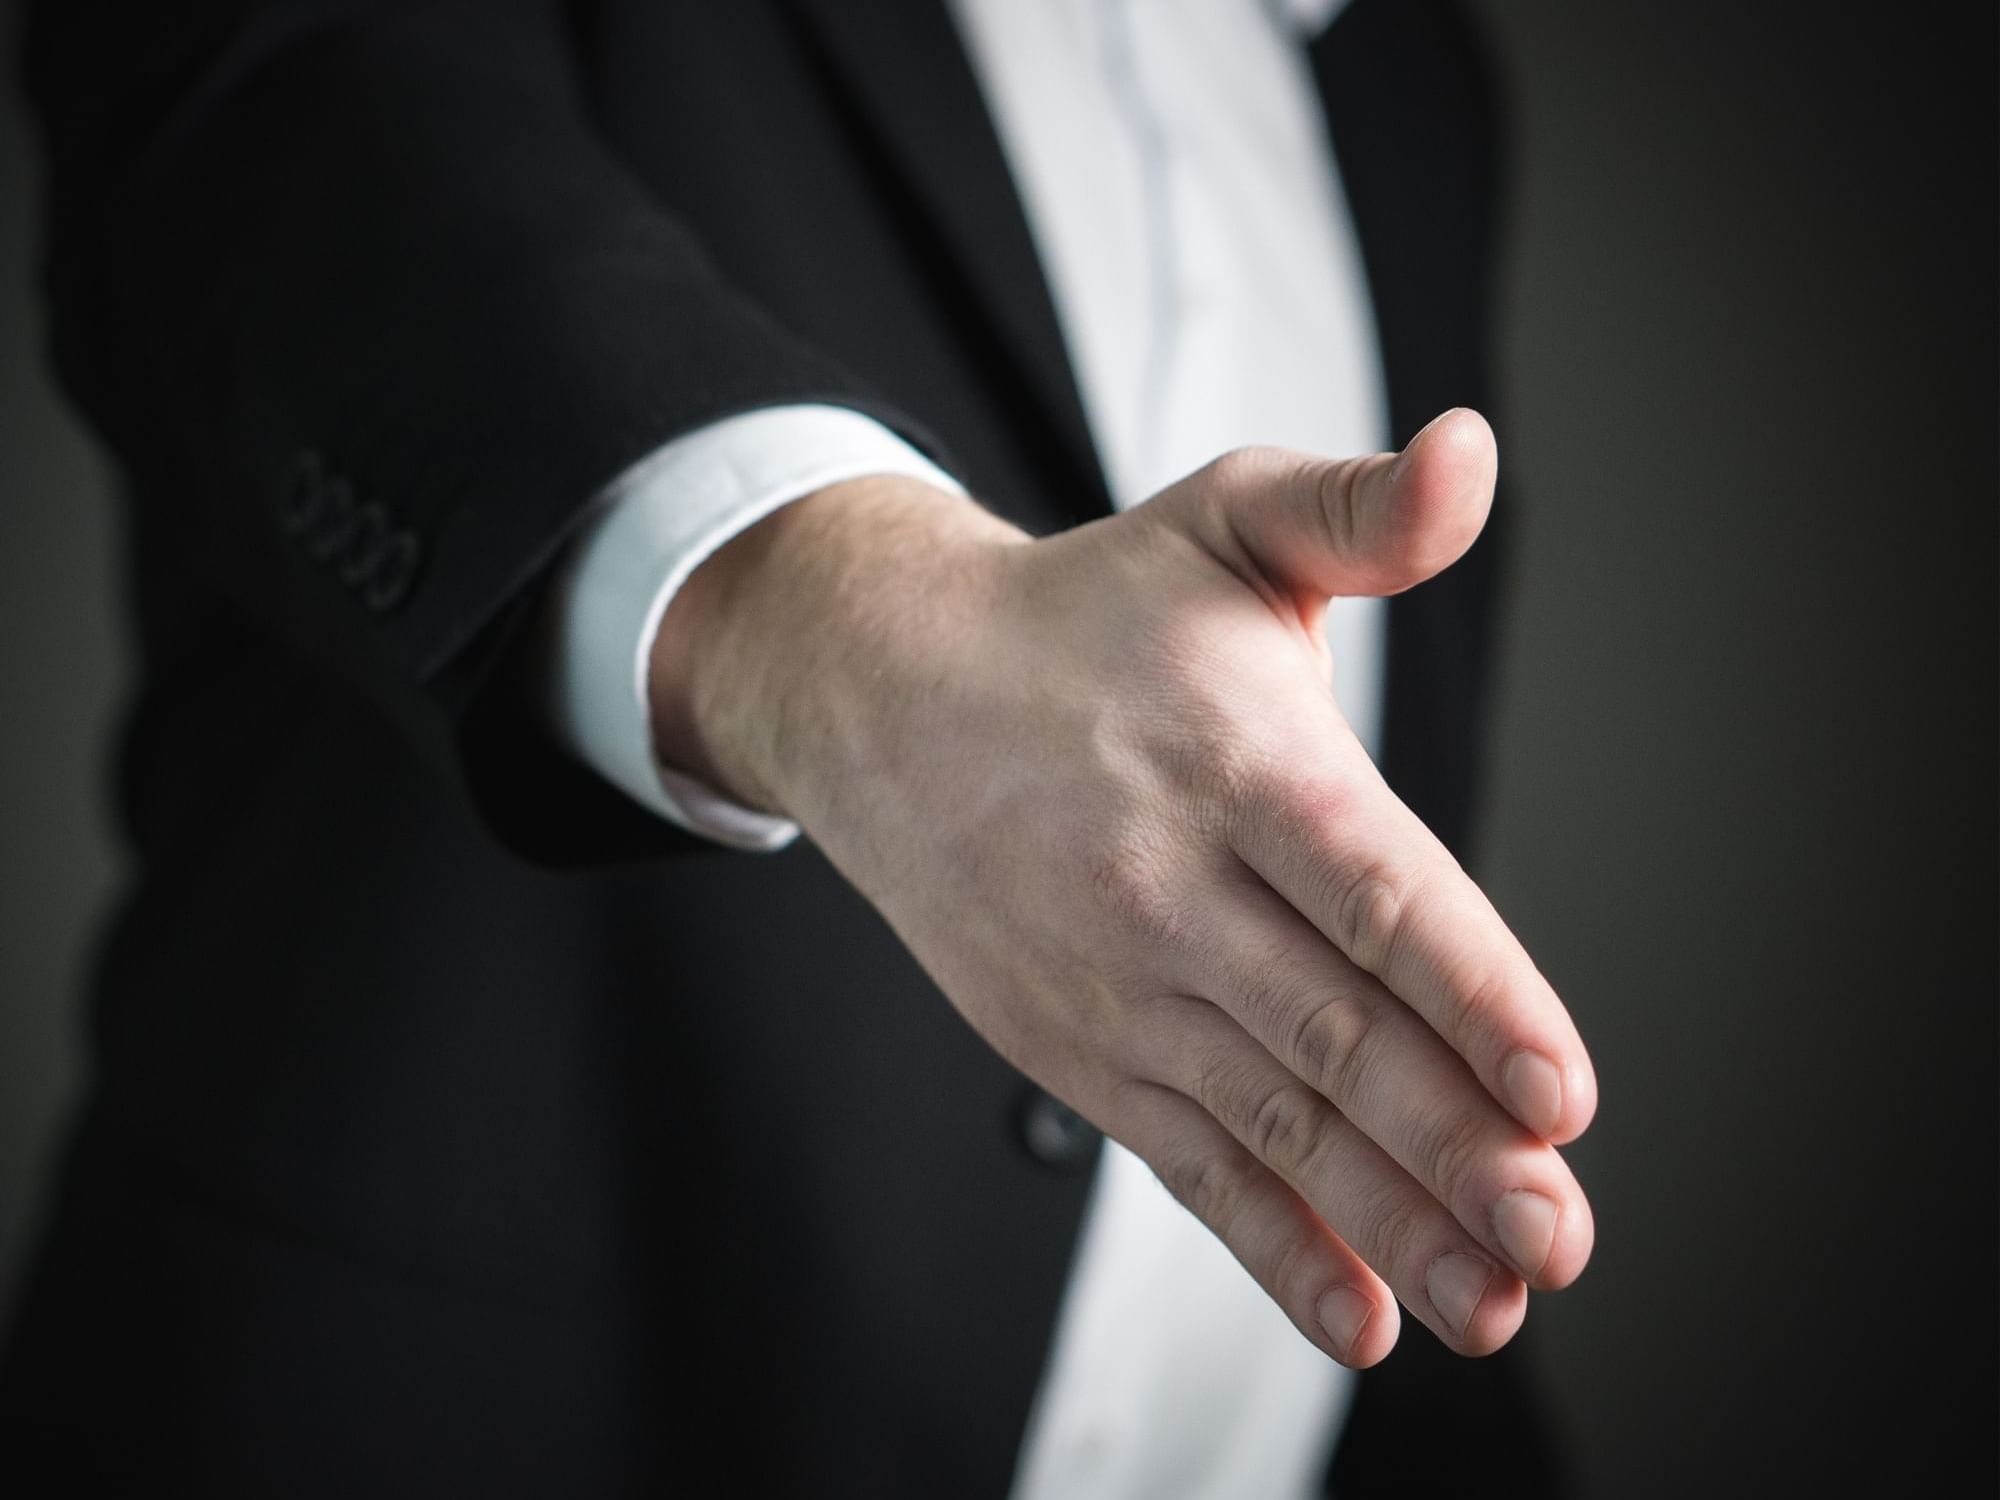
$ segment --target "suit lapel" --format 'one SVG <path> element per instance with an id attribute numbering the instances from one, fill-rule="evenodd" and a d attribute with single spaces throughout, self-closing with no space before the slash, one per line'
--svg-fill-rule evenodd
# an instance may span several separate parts
<path id="1" fill-rule="evenodd" d="M 862 125 L 921 211 L 1002 359 L 1020 382 L 1034 415 L 1098 514 L 1109 510 L 1108 498 L 1050 295 L 999 140 L 957 31 L 942 0 L 789 0 L 833 73 L 848 87 Z"/>

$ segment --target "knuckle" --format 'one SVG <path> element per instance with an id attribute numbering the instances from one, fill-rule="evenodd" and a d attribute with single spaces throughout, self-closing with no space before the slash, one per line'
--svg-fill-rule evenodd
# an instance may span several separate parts
<path id="1" fill-rule="evenodd" d="M 1249 1135 L 1258 1106 L 1250 1102 L 1252 1090 L 1237 1049 L 1211 1046 L 1198 1065 L 1194 1077 L 1192 1094 L 1205 1110 L 1241 1141 Z"/>
<path id="2" fill-rule="evenodd" d="M 1310 975 L 1302 972 L 1294 945 L 1289 939 L 1262 939 L 1228 951 L 1235 1007 L 1253 1035 L 1283 1037 L 1296 1033 L 1303 1016 L 1318 1003 L 1325 988 Z"/>
<path id="3" fill-rule="evenodd" d="M 1296 1175 L 1301 1164 L 1310 1159 L 1321 1133 L 1320 1100 L 1310 1089 L 1295 1080 L 1282 1083 L 1265 1091 L 1250 1112 L 1243 1138 L 1255 1156 L 1289 1177 Z"/>
<path id="4" fill-rule="evenodd" d="M 1475 1120 L 1462 1116 L 1450 1116 L 1434 1122 L 1419 1143 L 1417 1166 L 1422 1179 L 1433 1187 L 1443 1201 L 1469 1196 L 1478 1179 L 1481 1155 L 1486 1145 L 1486 1134 Z"/>
<path id="5" fill-rule="evenodd" d="M 1266 1272 L 1268 1288 L 1274 1300 L 1289 1313 L 1312 1307 L 1313 1297 L 1327 1278 L 1325 1245 L 1314 1235 L 1293 1234 L 1277 1250 Z"/>
<path id="6" fill-rule="evenodd" d="M 1246 735 L 1220 732 L 1205 735 L 1187 753 L 1188 777 L 1196 807 L 1211 810 L 1225 827 L 1271 803 L 1271 770 L 1268 758 Z"/>
<path id="7" fill-rule="evenodd" d="M 1407 883 L 1384 864 L 1364 864 L 1337 880 L 1329 908 L 1336 944 L 1361 966 L 1379 974 L 1400 939 L 1408 907 Z"/>
<path id="8" fill-rule="evenodd" d="M 1179 943 L 1185 931 L 1185 917 L 1166 884 L 1156 872 L 1157 861 L 1152 850 L 1133 838 L 1109 841 L 1092 855 L 1090 862 L 1090 884 L 1099 908 L 1119 927 L 1153 944 Z"/>
<path id="9" fill-rule="evenodd" d="M 1460 1013 L 1469 1020 L 1480 1025 L 1493 1025 L 1508 1013 L 1511 988 L 1510 977 L 1503 973 L 1489 970 L 1457 980 L 1452 986 Z"/>
<path id="10" fill-rule="evenodd" d="M 1161 1181 L 1179 1202 L 1226 1241 L 1236 1220 L 1246 1179 L 1238 1164 L 1224 1153 L 1204 1152 L 1174 1158 L 1157 1169 Z"/>
<path id="11" fill-rule="evenodd" d="M 1365 1236 L 1372 1252 L 1366 1258 L 1383 1274 L 1391 1276 L 1395 1268 L 1417 1271 L 1421 1262 L 1420 1252 L 1425 1232 L 1425 1216 L 1420 1205 L 1406 1188 L 1399 1185 L 1383 1188 L 1371 1195 L 1362 1207 L 1362 1221 L 1366 1227 Z"/>
<path id="12" fill-rule="evenodd" d="M 1357 791 L 1344 777 L 1300 770 L 1300 761 L 1315 753 L 1310 743 L 1246 737 L 1244 743 L 1231 743 L 1212 754 L 1207 786 L 1220 815 L 1220 830 L 1233 847 L 1270 849 L 1308 887 L 1325 883 L 1328 860 L 1323 852 L 1328 834 L 1354 820 Z"/>
<path id="13" fill-rule="evenodd" d="M 1327 1092 L 1347 1098 L 1357 1090 L 1375 1020 L 1374 1009 L 1352 993 L 1334 993 L 1303 1013 L 1292 1036 L 1290 1050 L 1297 1072 Z"/>
<path id="14" fill-rule="evenodd" d="M 1357 530 L 1353 498 L 1357 464 L 1354 459 L 1326 466 L 1320 470 L 1316 496 L 1316 509 L 1326 545 L 1337 558 L 1353 558 L 1357 553 Z"/>

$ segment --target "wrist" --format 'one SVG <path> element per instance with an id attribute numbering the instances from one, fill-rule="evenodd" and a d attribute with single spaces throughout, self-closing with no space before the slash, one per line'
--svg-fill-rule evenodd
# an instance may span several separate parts
<path id="1" fill-rule="evenodd" d="M 795 501 L 747 529 L 702 563 L 681 586 L 661 623 L 648 666 L 655 751 L 660 760 L 755 808 L 810 822 L 831 802 L 848 769 L 891 766 L 913 708 L 903 668 L 957 634 L 993 570 L 986 564 L 1025 535 L 967 500 L 917 479 L 885 474 L 838 483 Z"/>

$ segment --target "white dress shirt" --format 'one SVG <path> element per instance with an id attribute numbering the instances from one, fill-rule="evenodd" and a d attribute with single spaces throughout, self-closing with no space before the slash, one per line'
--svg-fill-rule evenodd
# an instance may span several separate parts
<path id="1" fill-rule="evenodd" d="M 1344 0 L 950 0 L 1025 208 L 1114 504 L 1124 510 L 1231 447 L 1263 442 L 1331 456 L 1377 451 L 1387 443 L 1386 403 L 1367 286 L 1302 44 Z M 1215 1238 L 1174 1202 L 1138 1157 L 1107 1141 L 1015 1480 L 1015 1500 L 1300 1497 L 1314 1495 L 1351 1393 L 1351 1376 L 1305 1341 Z M 892 471 L 958 485 L 872 419 L 841 408 L 792 405 L 734 417 L 670 443 L 617 480 L 560 574 L 549 704 L 556 730 L 577 755 L 662 817 L 735 848 L 776 849 L 797 835 L 795 825 L 739 806 L 657 763 L 652 752 L 646 669 L 653 636 L 676 587 L 715 547 L 787 502 L 839 480 Z M 1384 609 L 1379 600 L 1338 600 L 1328 615 L 1338 701 L 1371 754 L 1379 736 Z"/>

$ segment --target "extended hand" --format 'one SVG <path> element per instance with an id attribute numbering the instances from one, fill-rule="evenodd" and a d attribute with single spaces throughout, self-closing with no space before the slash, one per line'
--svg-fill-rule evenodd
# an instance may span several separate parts
<path id="1" fill-rule="evenodd" d="M 1581 1272 L 1594 1237 L 1587 1200 L 1554 1148 L 1584 1130 L 1596 1104 L 1591 1065 L 1565 1009 L 1475 884 L 1382 780 L 1334 705 L 1322 625 L 1328 596 L 1393 594 L 1455 561 L 1484 525 L 1496 463 L 1487 424 L 1464 410 L 1436 420 L 1402 454 L 1332 463 L 1269 449 L 1234 452 L 1127 513 L 1038 542 L 958 499 L 901 479 L 840 485 L 788 508 L 724 550 L 675 602 L 654 668 L 662 752 L 795 819 L 887 919 L 966 1019 L 1003 1055 L 1139 1155 L 1228 1246 L 1309 1339 L 1346 1364 L 1367 1366 L 1387 1354 L 1399 1329 L 1395 1298 L 1462 1353 L 1497 1349 L 1522 1322 L 1527 1288 L 1559 1289 Z"/>

